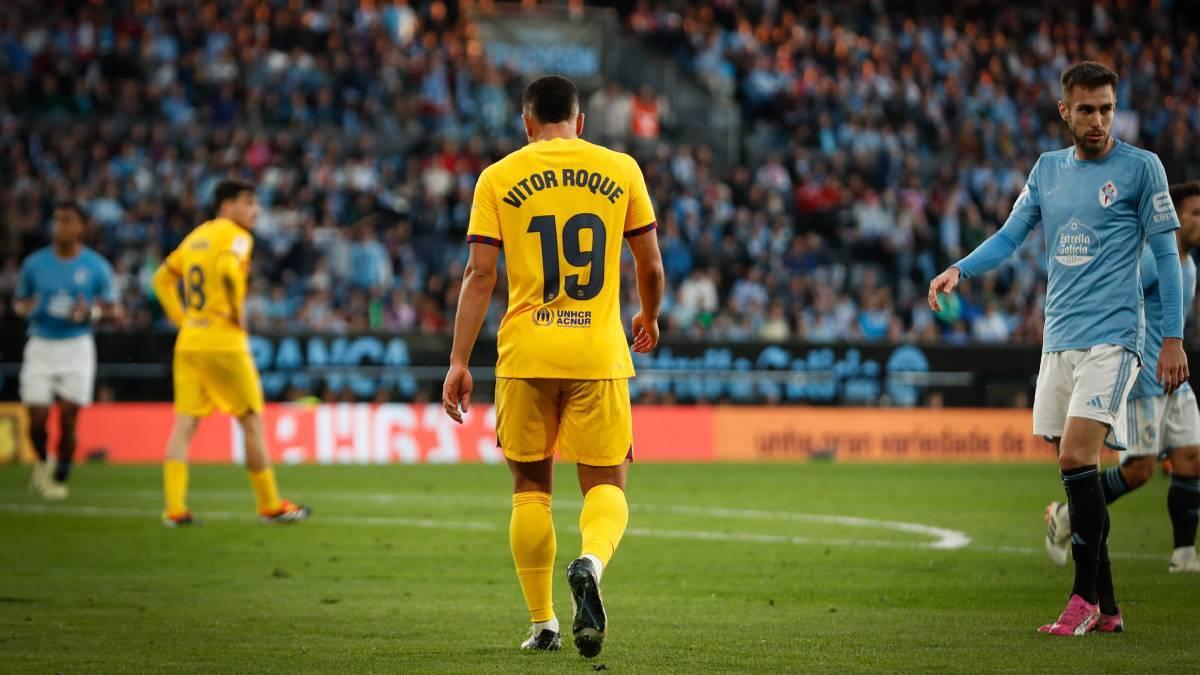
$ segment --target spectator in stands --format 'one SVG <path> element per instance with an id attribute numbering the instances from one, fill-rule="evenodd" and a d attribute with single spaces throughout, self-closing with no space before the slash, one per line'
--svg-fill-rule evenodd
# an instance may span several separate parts
<path id="1" fill-rule="evenodd" d="M 638 2 L 624 19 L 632 32 L 743 109 L 742 157 L 725 164 L 706 147 L 677 144 L 665 99 L 642 82 L 610 82 L 587 98 L 588 134 L 635 151 L 658 207 L 672 283 L 668 314 L 691 338 L 774 339 L 781 334 L 821 342 L 865 339 L 1039 341 L 1045 244 L 1034 236 L 994 285 L 963 288 L 963 322 L 944 326 L 923 311 L 921 280 L 992 233 L 1004 219 L 1038 154 L 1062 145 L 1060 124 L 1045 86 L 1069 60 L 1103 53 L 1122 76 L 1115 134 L 1159 153 L 1171 177 L 1200 176 L 1200 39 L 1184 3 L 1050 9 L 1040 22 L 1012 3 L 981 17 L 947 3 L 928 3 L 905 15 L 844 3 Z M 128 0 L 88 5 L 75 14 L 55 3 L 0 3 L 0 247 L 14 257 L 45 245 L 50 203 L 71 197 L 86 205 L 95 227 L 95 246 L 119 268 L 130 330 L 147 324 L 156 309 L 142 276 L 207 213 L 212 184 L 230 173 L 261 184 L 264 213 L 254 256 L 256 321 L 267 329 L 445 331 L 453 311 L 472 185 L 484 166 L 517 146 L 519 74 L 490 62 L 467 13 L 452 2 L 330 0 L 295 11 L 277 5 L 219 0 L 198 14 L 180 0 L 158 0 L 150 17 Z"/>

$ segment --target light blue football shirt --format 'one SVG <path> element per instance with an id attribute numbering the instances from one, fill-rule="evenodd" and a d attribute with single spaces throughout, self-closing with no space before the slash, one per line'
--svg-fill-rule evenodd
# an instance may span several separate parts
<path id="1" fill-rule="evenodd" d="M 76 322 L 71 320 L 72 311 L 79 299 L 90 305 L 97 302 L 114 303 L 116 300 L 113 269 L 101 255 L 84 246 L 78 255 L 68 260 L 59 258 L 50 246 L 29 255 L 22 264 L 16 298 L 21 299 L 34 298 L 38 301 L 29 318 L 29 335 L 49 339 L 67 339 L 90 334 L 93 330 L 90 321 Z"/>
<path id="2" fill-rule="evenodd" d="M 1115 344 L 1142 356 L 1144 328 L 1140 259 L 1148 237 L 1180 227 L 1170 198 L 1164 169 L 1156 155 L 1117 140 L 1106 156 L 1096 160 L 1077 160 L 1074 146 L 1043 154 L 1036 163 L 1001 232 L 956 265 L 965 279 L 979 275 L 997 265 L 1041 222 L 1048 255 L 1043 352 L 1056 352 L 1087 349 L 1102 344 Z M 1000 252 L 990 251 L 994 240 Z"/>
<path id="3" fill-rule="evenodd" d="M 1165 395 L 1164 388 L 1157 381 L 1157 364 L 1163 341 L 1162 327 L 1163 306 L 1159 291 L 1157 263 L 1154 256 L 1148 249 L 1142 254 L 1141 265 L 1141 273 L 1145 299 L 1145 313 L 1146 327 L 1144 352 L 1145 358 L 1137 380 L 1129 398 L 1157 397 Z M 1190 255 L 1183 255 L 1182 260 L 1182 291 L 1185 320 L 1192 307 L 1196 292 L 1197 270 L 1195 262 Z M 1180 390 L 1191 386 L 1185 381 Z"/>

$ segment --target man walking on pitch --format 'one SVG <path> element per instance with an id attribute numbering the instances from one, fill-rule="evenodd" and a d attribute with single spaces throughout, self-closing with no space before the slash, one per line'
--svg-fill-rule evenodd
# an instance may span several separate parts
<path id="1" fill-rule="evenodd" d="M 195 520 L 186 503 L 188 480 L 187 450 L 201 420 L 218 408 L 236 417 L 244 433 L 246 465 L 261 521 L 287 524 L 308 519 L 310 508 L 281 499 L 266 448 L 262 418 L 263 396 L 258 372 L 251 357 L 245 323 L 245 298 L 253 241 L 252 230 L 260 209 L 252 185 L 234 180 L 222 180 L 213 190 L 217 217 L 196 227 L 154 273 L 153 286 L 165 313 L 180 330 L 174 348 L 173 376 L 175 419 L 167 444 L 164 477 L 165 510 L 161 521 L 169 528 L 194 524 Z"/>
<path id="2" fill-rule="evenodd" d="M 1156 377 L 1169 395 L 1189 376 L 1182 344 L 1183 317 L 1180 263 L 1173 231 L 1179 227 L 1168 191 L 1165 173 L 1156 155 L 1111 138 L 1117 75 L 1101 63 L 1081 62 L 1062 72 L 1059 111 L 1074 139 L 1074 146 L 1041 155 L 1004 226 L 972 253 L 930 282 L 929 306 L 940 312 L 939 295 L 953 290 L 961 278 L 971 278 L 993 269 L 1010 256 L 1039 222 L 1043 225 L 1049 259 L 1042 358 L 1035 395 L 1032 432 L 1055 441 L 1068 502 L 1076 580 L 1067 606 L 1056 622 L 1039 627 L 1039 632 L 1068 636 L 1121 626 L 1113 585 L 1107 543 L 1109 522 L 1097 465 L 1103 443 L 1123 450 L 1127 442 L 1126 401 L 1142 360 L 1144 324 L 1139 262 L 1147 240 L 1154 255 L 1163 310 L 1162 325 L 1163 345 L 1157 361 Z"/>
<path id="3" fill-rule="evenodd" d="M 25 347 L 20 377 L 20 397 L 28 412 L 31 443 L 37 456 L 30 483 L 31 491 L 48 500 L 62 500 L 68 496 L 67 482 L 72 468 L 79 411 L 92 403 L 96 363 L 96 351 L 91 327 L 96 320 L 116 317 L 119 313 L 113 281 L 113 270 L 104 258 L 83 244 L 86 222 L 82 208 L 77 203 L 65 202 L 54 210 L 52 228 L 52 245 L 33 253 L 23 262 L 14 307 L 17 314 L 29 320 L 29 338 Z M 50 409 L 57 400 L 59 407 L 59 432 L 56 463 L 49 458 L 47 425 Z"/>
<path id="4" fill-rule="evenodd" d="M 557 549 L 550 503 L 554 453 L 576 463 L 584 502 L 580 518 L 583 550 L 566 571 L 575 609 L 572 631 L 576 647 L 586 658 L 599 654 L 606 636 L 607 619 L 599 590 L 600 580 L 627 526 L 626 478 L 633 451 L 628 378 L 635 375 L 619 312 L 621 239 L 628 241 L 636 264 L 641 310 L 633 319 L 634 352 L 650 352 L 659 342 L 657 319 L 663 295 L 664 275 L 655 230 L 655 217 L 641 170 L 631 157 L 578 139 L 584 124 L 574 83 L 560 76 L 544 76 L 529 84 L 523 95 L 523 117 L 529 143 L 483 171 L 477 183 L 468 231 L 470 253 L 458 306 L 450 368 L 444 384 L 443 404 L 447 414 L 460 423 L 474 391 L 467 364 L 494 289 L 499 251 L 505 251 L 509 290 L 508 309 L 499 329 L 496 395 L 497 439 L 515 479 L 509 541 L 533 627 L 522 649 L 559 650 L 559 624 L 552 607 L 552 573 Z"/>
<path id="5" fill-rule="evenodd" d="M 1100 477 L 1106 503 L 1111 504 L 1123 495 L 1145 485 L 1152 476 L 1157 459 L 1171 458 L 1171 477 L 1167 500 L 1167 511 L 1172 524 L 1174 546 L 1168 571 L 1200 573 L 1200 562 L 1195 549 L 1200 503 L 1200 413 L 1194 393 L 1187 382 L 1168 396 L 1151 369 L 1143 368 L 1129 397 L 1127 424 L 1130 438 L 1119 464 L 1105 469 Z M 1182 264 L 1184 316 L 1189 312 L 1195 296 L 1197 272 L 1195 263 L 1187 253 L 1189 246 L 1200 245 L 1200 181 L 1172 185 L 1169 192 L 1181 226 L 1176 232 Z M 1162 342 L 1160 327 L 1163 313 L 1155 259 L 1147 250 L 1141 259 L 1141 276 L 1145 297 L 1146 336 L 1145 353 L 1151 363 L 1157 358 Z M 1070 516 L 1066 504 L 1052 502 L 1046 512 L 1047 527 L 1046 546 L 1051 559 L 1058 565 L 1066 565 L 1070 540 Z"/>

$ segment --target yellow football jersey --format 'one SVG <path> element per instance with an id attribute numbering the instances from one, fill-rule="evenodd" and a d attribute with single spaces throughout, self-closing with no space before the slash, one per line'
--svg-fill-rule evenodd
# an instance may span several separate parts
<path id="1" fill-rule="evenodd" d="M 171 316 L 180 326 L 175 347 L 177 351 L 249 351 L 248 336 L 240 322 L 244 306 L 250 258 L 254 241 L 251 233 L 230 220 L 220 218 L 203 223 L 194 229 L 163 264 L 182 279 L 183 292 L 181 298 L 171 289 L 160 290 L 158 295 L 169 315 L 176 314 L 182 300 L 182 316 Z"/>
<path id="2" fill-rule="evenodd" d="M 509 378 L 618 379 L 633 377 L 634 370 L 620 315 L 620 262 L 623 237 L 639 235 L 655 227 L 655 217 L 642 172 L 632 157 L 579 139 L 557 139 L 531 143 L 484 170 L 476 186 L 467 240 L 503 247 L 509 284 L 508 310 L 500 326 L 496 376 Z"/>

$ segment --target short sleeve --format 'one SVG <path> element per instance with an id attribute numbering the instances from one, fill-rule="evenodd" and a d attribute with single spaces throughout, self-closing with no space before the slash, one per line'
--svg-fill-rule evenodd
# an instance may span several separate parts
<path id="1" fill-rule="evenodd" d="M 629 162 L 631 166 L 629 177 L 630 192 L 629 197 L 629 203 L 624 230 L 625 237 L 636 236 L 652 230 L 656 227 L 656 219 L 653 207 L 643 174 L 640 168 L 634 160 L 630 157 Z"/>
<path id="2" fill-rule="evenodd" d="M 116 287 L 114 281 L 114 271 L 110 263 L 102 257 L 97 256 L 96 260 L 97 272 L 96 279 L 95 296 L 101 301 L 107 303 L 113 303 L 117 302 Z"/>
<path id="3" fill-rule="evenodd" d="M 234 234 L 231 240 L 229 249 L 243 266 L 248 266 L 253 250 L 254 243 L 251 234 L 244 232 L 239 232 Z"/>
<path id="4" fill-rule="evenodd" d="M 1151 161 L 1146 163 L 1144 167 L 1145 173 L 1139 201 L 1139 220 L 1148 235 L 1177 230 L 1180 226 L 1174 206 L 1171 199 L 1165 171 L 1157 155 L 1150 154 Z"/>
<path id="5" fill-rule="evenodd" d="M 490 171 L 485 169 L 476 182 L 468 226 L 467 239 L 468 243 L 482 243 L 500 247 L 502 243 L 498 207 L 495 190 L 490 177 Z"/>

